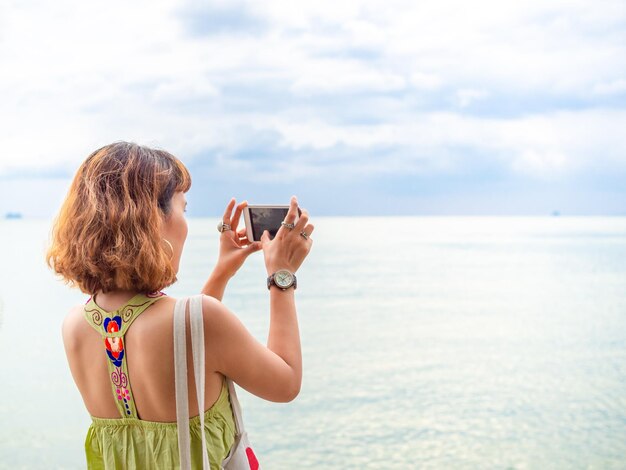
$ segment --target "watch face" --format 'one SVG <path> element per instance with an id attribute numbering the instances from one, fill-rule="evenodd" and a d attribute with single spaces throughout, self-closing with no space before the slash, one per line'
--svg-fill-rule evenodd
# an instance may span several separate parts
<path id="1" fill-rule="evenodd" d="M 292 274 L 288 271 L 284 270 L 280 270 L 275 273 L 274 278 L 275 282 L 279 287 L 283 288 L 291 286 L 293 282 L 293 278 Z"/>

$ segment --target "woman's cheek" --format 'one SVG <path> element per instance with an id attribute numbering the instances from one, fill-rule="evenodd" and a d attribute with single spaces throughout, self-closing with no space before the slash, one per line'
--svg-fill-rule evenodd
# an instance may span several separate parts
<path id="1" fill-rule="evenodd" d="M 183 215 L 183 225 L 184 229 L 183 238 L 183 243 L 186 239 L 188 234 L 188 224 L 186 219 Z"/>

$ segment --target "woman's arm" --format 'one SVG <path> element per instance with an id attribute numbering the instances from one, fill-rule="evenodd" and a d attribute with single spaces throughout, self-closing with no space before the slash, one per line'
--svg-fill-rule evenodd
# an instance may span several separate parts
<path id="1" fill-rule="evenodd" d="M 263 399 L 275 402 L 290 402 L 300 393 L 302 375 L 302 362 L 296 312 L 293 292 L 271 292 L 271 297 L 283 297 L 290 306 L 285 305 L 285 310 L 279 311 L 280 306 L 272 302 L 270 333 L 267 346 L 258 341 L 247 329 L 235 314 L 222 303 L 211 297 L 203 297 L 203 310 L 205 329 L 205 338 L 212 338 L 206 344 L 206 353 L 215 363 L 215 370 L 230 378 L 249 392 Z"/>
<path id="2" fill-rule="evenodd" d="M 299 394 L 302 381 L 302 357 L 294 289 L 290 288 L 284 291 L 274 285 L 269 289 L 270 303 L 270 327 L 266 346 L 255 339 L 236 316 L 221 303 L 208 297 L 203 298 L 203 307 L 205 326 L 205 338 L 210 337 L 211 341 L 207 343 L 208 355 L 216 360 L 216 369 L 234 381 L 249 392 L 267 400 L 279 402 L 287 402 L 292 400 Z M 312 224 L 308 224 L 308 212 L 303 210 L 300 218 L 291 231 L 282 225 L 275 238 L 271 241 L 266 230 L 261 238 L 268 275 L 279 269 L 286 269 L 294 274 L 311 249 L 312 239 L 309 237 L 314 228 Z M 291 201 L 290 209 L 285 219 L 286 223 L 294 223 L 297 210 L 297 201 L 295 197 Z M 301 232 L 306 232 L 307 237 L 302 237 Z"/>
<path id="3" fill-rule="evenodd" d="M 210 275 L 201 291 L 201 293 L 214 298 L 220 301 L 222 300 L 226 286 L 230 278 L 224 274 L 219 272 L 216 268 Z"/>

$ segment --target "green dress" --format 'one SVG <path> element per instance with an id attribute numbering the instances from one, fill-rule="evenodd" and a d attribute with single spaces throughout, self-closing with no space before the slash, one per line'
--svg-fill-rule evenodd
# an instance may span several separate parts
<path id="1" fill-rule="evenodd" d="M 121 418 L 100 418 L 91 416 L 92 421 L 84 443 L 88 469 L 180 469 L 177 426 L 177 422 L 159 422 L 142 420 L 138 418 L 126 362 L 124 335 L 134 320 L 150 305 L 167 294 L 158 291 L 153 293 L 138 294 L 114 312 L 106 312 L 97 305 L 92 295 L 84 305 L 84 315 L 89 324 L 101 334 L 104 344 L 102 361 L 106 359 L 111 380 L 111 387 L 115 402 L 120 413 Z M 219 469 L 221 463 L 228 454 L 235 439 L 236 427 L 229 399 L 228 384 L 224 380 L 219 398 L 204 414 L 204 426 L 211 469 Z M 202 468 L 202 456 L 200 422 L 199 416 L 190 417 L 190 432 L 192 468 Z"/>

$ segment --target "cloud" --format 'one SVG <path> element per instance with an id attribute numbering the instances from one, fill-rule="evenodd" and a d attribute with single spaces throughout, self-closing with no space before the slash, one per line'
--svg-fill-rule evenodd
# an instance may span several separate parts
<path id="1" fill-rule="evenodd" d="M 253 13 L 248 5 L 243 2 L 231 1 L 215 1 L 211 2 L 196 0 L 186 2 L 178 13 L 184 25 L 185 31 L 194 36 L 211 36 L 219 34 L 230 34 L 235 33 L 252 35 L 264 32 L 268 26 L 264 18 Z"/>
<path id="2" fill-rule="evenodd" d="M 366 92 L 370 93 L 385 92 L 391 92 L 404 89 L 407 83 L 403 76 L 396 74 L 382 72 L 363 65 L 358 61 L 322 60 L 310 60 L 308 66 L 302 69 L 289 89 L 295 94 L 312 95 L 318 93 L 325 94 L 330 93 L 335 94 L 339 93 L 352 94 Z"/>
<path id="3" fill-rule="evenodd" d="M 482 174 L 500 178 L 518 178 L 528 184 L 577 180 L 587 174 L 597 174 L 596 187 L 601 188 L 603 175 L 620 174 L 626 166 L 626 103 L 624 71 L 626 67 L 626 13 L 621 2 L 499 2 L 483 0 L 470 4 L 452 0 L 430 3 L 406 1 L 335 1 L 332 8 L 320 2 L 177 2 L 162 0 L 127 3 L 113 1 L 104 6 L 60 0 L 53 5 L 46 2 L 10 2 L 0 6 L 0 43 L 1 77 L 0 177 L 6 181 L 27 175 L 71 175 L 80 162 L 94 149 L 115 140 L 131 140 L 171 150 L 203 173 L 229 177 L 236 173 L 246 184 L 316 181 L 357 181 L 369 186 L 377 175 L 392 179 L 431 177 L 441 182 L 454 181 L 456 187 L 472 187 Z M 466 186 L 458 183 L 462 175 L 471 179 Z"/>
<path id="4" fill-rule="evenodd" d="M 461 89 L 456 92 L 455 101 L 458 106 L 462 108 L 466 108 L 476 101 L 484 98 L 488 96 L 488 92 L 484 90 L 470 89 Z"/>
<path id="5" fill-rule="evenodd" d="M 429 90 L 433 90 L 438 89 L 441 85 L 441 78 L 435 74 L 416 71 L 411 74 L 410 79 L 410 83 L 417 89 Z"/>
<path id="6" fill-rule="evenodd" d="M 597 94 L 602 95 L 609 95 L 613 94 L 626 93 L 626 79 L 620 78 L 609 82 L 605 82 L 594 85 L 592 91 Z"/>

